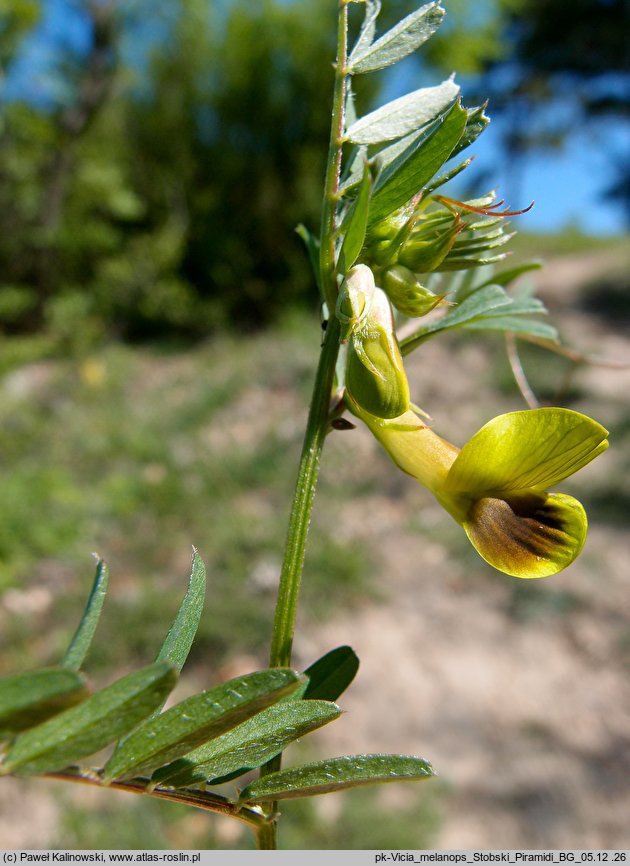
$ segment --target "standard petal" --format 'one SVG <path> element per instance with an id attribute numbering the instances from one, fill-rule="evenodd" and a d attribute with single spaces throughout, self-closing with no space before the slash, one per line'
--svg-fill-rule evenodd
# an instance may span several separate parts
<path id="1" fill-rule="evenodd" d="M 473 504 L 464 523 L 464 528 L 471 542 L 478 552 L 490 565 L 507 574 L 521 578 L 538 578 L 553 575 L 567 567 L 579 554 L 585 542 L 587 530 L 587 519 L 582 505 L 572 497 L 562 494 L 527 493 L 502 499 L 488 497 L 480 499 Z"/>
<path id="2" fill-rule="evenodd" d="M 607 448 L 607 431 L 599 424 L 586 416 L 571 410 L 556 408 L 542 408 L 505 414 L 494 418 L 478 431 L 462 449 L 450 470 L 445 485 L 445 491 L 451 493 L 465 493 L 477 498 L 528 490 L 544 491 L 579 470 Z"/>

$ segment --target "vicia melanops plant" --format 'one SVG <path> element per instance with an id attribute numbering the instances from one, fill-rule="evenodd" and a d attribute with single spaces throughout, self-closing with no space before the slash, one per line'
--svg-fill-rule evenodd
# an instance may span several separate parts
<path id="1" fill-rule="evenodd" d="M 492 193 L 464 202 L 437 192 L 471 162 L 458 159 L 489 123 L 482 106 L 465 108 L 454 79 L 415 91 L 358 118 L 354 112 L 353 79 L 390 67 L 420 47 L 438 28 L 445 13 L 439 2 L 427 3 L 377 38 L 380 0 L 339 0 L 337 52 L 331 128 L 319 238 L 301 226 L 327 321 L 299 465 L 280 577 L 268 668 L 211 687 L 162 711 L 194 640 L 203 604 L 206 571 L 195 551 L 189 588 L 176 618 L 154 662 L 92 694 L 81 668 L 96 628 L 107 584 L 107 567 L 99 561 L 93 590 L 75 637 L 59 665 L 0 680 L 0 736 L 4 744 L 0 775 L 45 775 L 167 799 L 226 815 L 250 825 L 260 848 L 277 847 L 278 801 L 371 783 L 426 779 L 433 771 L 422 758 L 396 755 L 343 756 L 282 770 L 281 753 L 294 741 L 340 716 L 336 701 L 357 672 L 358 660 L 350 647 L 335 648 L 301 674 L 292 669 L 292 648 L 306 541 L 323 447 L 332 428 L 353 426 L 340 417 L 347 408 L 366 425 L 400 468 L 426 486 L 462 527 L 481 556 L 498 570 L 523 578 L 550 576 L 570 564 L 580 552 L 586 536 L 586 514 L 577 499 L 548 491 L 604 451 L 607 431 L 581 414 L 557 408 L 513 412 L 491 420 L 460 450 L 438 436 L 412 402 L 403 358 L 437 335 L 451 330 L 498 331 L 555 344 L 557 332 L 541 318 L 545 308 L 528 290 L 511 290 L 514 280 L 533 265 L 493 271 L 505 254 L 507 216 Z M 350 51 L 348 43 L 348 7 L 353 2 L 363 7 L 364 19 Z M 84 759 L 107 746 L 113 747 L 103 767 L 85 766 Z M 397 331 L 401 316 L 406 318 L 404 339 Z"/>

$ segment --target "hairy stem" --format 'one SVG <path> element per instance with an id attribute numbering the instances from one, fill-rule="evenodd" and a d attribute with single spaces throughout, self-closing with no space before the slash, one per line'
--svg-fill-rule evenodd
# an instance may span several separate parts
<path id="1" fill-rule="evenodd" d="M 335 365 L 339 347 L 339 324 L 334 318 L 327 329 L 319 361 L 297 477 L 293 504 L 289 520 L 286 545 L 277 600 L 270 655 L 270 667 L 286 667 L 291 665 L 292 646 L 297 610 L 297 604 L 305 553 L 306 544 L 324 442 L 329 428 L 330 403 L 333 385 Z"/>
<path id="2" fill-rule="evenodd" d="M 281 573 L 271 645 L 270 666 L 290 666 L 298 598 L 308 530 L 318 476 L 321 455 L 328 427 L 335 366 L 339 349 L 339 322 L 331 315 L 320 355 L 297 477 L 294 498 L 288 526 L 285 550 Z M 347 0 L 339 0 L 338 37 L 336 69 L 330 141 L 327 162 L 322 220 L 320 268 L 324 295 L 330 308 L 334 308 L 337 291 L 335 264 L 336 205 L 338 198 L 345 103 L 347 48 Z"/>
<path id="3" fill-rule="evenodd" d="M 331 314 L 320 355 L 298 471 L 281 572 L 270 651 L 270 666 L 290 666 L 299 592 L 304 562 L 307 538 L 323 448 L 329 425 L 335 366 L 339 350 L 340 329 L 338 320 Z M 335 257 L 336 211 L 339 194 L 339 181 L 342 156 L 347 70 L 347 0 L 339 0 L 337 52 L 331 128 L 322 212 L 320 247 L 320 282 L 322 293 L 330 312 L 334 310 L 337 293 Z M 259 849 L 276 849 L 277 843 L 276 803 L 266 811 L 267 823 L 256 829 Z M 261 776 L 277 771 L 281 765 L 281 755 L 261 767 Z"/>
<path id="4" fill-rule="evenodd" d="M 157 787 L 149 789 L 146 782 L 133 781 L 114 781 L 108 784 L 108 788 L 194 806 L 203 810 L 235 818 L 247 824 L 258 832 L 262 832 L 269 820 L 258 807 L 240 807 L 222 796 L 201 791 L 184 789 L 176 790 Z M 104 787 L 102 781 L 98 775 L 92 771 L 77 769 L 44 774 L 48 778 L 78 783 L 100 787 Z"/>
<path id="5" fill-rule="evenodd" d="M 320 282 L 323 295 L 331 311 L 334 309 L 337 293 L 335 261 L 336 210 L 339 198 L 339 179 L 341 167 L 343 139 L 345 123 L 345 105 L 347 76 L 347 30 L 348 16 L 347 7 L 349 0 L 339 0 L 338 35 L 331 129 L 325 179 L 325 190 L 322 211 L 320 239 Z"/>
<path id="6" fill-rule="evenodd" d="M 339 349 L 339 321 L 333 317 L 327 329 L 319 361 L 297 477 L 294 499 L 289 521 L 284 559 L 280 579 L 272 637 L 270 656 L 270 666 L 286 667 L 291 665 L 292 648 L 299 592 L 304 561 L 306 544 L 324 442 L 329 428 L 331 398 L 334 381 L 335 365 Z M 256 829 L 258 849 L 277 849 L 277 820 L 273 817 L 277 810 L 274 802 L 266 813 L 269 822 Z M 281 754 L 260 768 L 261 776 L 277 771 L 281 765 Z"/>

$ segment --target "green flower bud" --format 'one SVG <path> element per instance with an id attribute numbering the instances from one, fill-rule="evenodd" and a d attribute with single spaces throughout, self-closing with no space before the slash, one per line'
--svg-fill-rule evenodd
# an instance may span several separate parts
<path id="1" fill-rule="evenodd" d="M 398 255 L 398 262 L 416 273 L 427 273 L 437 270 L 448 254 L 452 247 L 459 232 L 464 225 L 459 221 L 455 219 L 450 226 L 442 231 L 436 232 L 432 228 L 431 233 L 421 230 L 413 233 L 403 246 Z"/>
<path id="2" fill-rule="evenodd" d="M 347 342 L 355 331 L 363 326 L 371 308 L 376 288 L 372 271 L 365 265 L 361 264 L 355 266 L 349 270 L 341 286 L 336 304 L 335 314 L 341 325 L 341 343 Z"/>
<path id="3" fill-rule="evenodd" d="M 384 272 L 382 279 L 382 286 L 391 302 L 400 312 L 409 317 L 420 317 L 425 315 L 429 312 L 441 301 L 443 296 L 437 296 L 424 287 L 410 270 L 402 265 L 395 265 Z"/>
<path id="4" fill-rule="evenodd" d="M 342 342 L 348 341 L 345 385 L 349 394 L 356 404 L 377 418 L 395 418 L 408 410 L 410 397 L 408 384 L 395 332 L 391 307 L 385 293 L 375 286 L 373 274 L 366 265 L 358 265 L 351 269 L 343 283 L 337 304 L 336 313 L 342 325 Z"/>
<path id="5" fill-rule="evenodd" d="M 370 228 L 369 233 L 368 241 L 374 241 L 391 240 L 398 234 L 408 220 L 411 214 L 406 207 L 403 211 L 399 211 L 377 222 Z"/>
<path id="6" fill-rule="evenodd" d="M 375 267 L 387 265 L 392 259 L 392 254 L 397 257 L 397 250 L 393 250 L 392 240 L 388 239 L 372 243 L 366 250 L 367 255 L 371 264 Z"/>
<path id="7" fill-rule="evenodd" d="M 399 252 L 412 230 L 416 220 L 416 215 L 413 208 L 407 207 L 380 221 L 370 229 L 364 247 L 364 259 L 375 266 L 385 267 L 395 263 Z"/>

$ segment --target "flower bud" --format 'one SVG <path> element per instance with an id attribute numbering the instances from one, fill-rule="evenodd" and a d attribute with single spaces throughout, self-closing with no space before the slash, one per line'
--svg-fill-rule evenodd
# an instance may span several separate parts
<path id="1" fill-rule="evenodd" d="M 369 230 L 369 241 L 374 241 L 391 240 L 398 234 L 410 217 L 410 209 L 406 208 L 401 211 L 398 211 L 375 223 Z"/>
<path id="2" fill-rule="evenodd" d="M 360 263 L 349 270 L 341 286 L 337 300 L 335 313 L 341 325 L 341 342 L 347 342 L 355 331 L 363 325 L 372 306 L 374 294 L 376 290 L 373 274 L 369 267 Z"/>
<path id="3" fill-rule="evenodd" d="M 442 231 L 436 232 L 432 228 L 430 233 L 425 229 L 413 233 L 403 246 L 398 255 L 398 262 L 416 273 L 427 273 L 437 270 L 448 254 L 455 242 L 457 234 L 462 230 L 463 223 L 455 219 L 452 224 Z"/>
<path id="4" fill-rule="evenodd" d="M 400 250 L 411 232 L 416 220 L 416 216 L 413 208 L 407 207 L 376 223 L 369 231 L 364 248 L 365 260 L 375 266 L 385 267 L 396 262 Z"/>
<path id="5" fill-rule="evenodd" d="M 392 310 L 386 295 L 381 289 L 375 288 L 370 308 L 361 325 L 354 330 L 349 341 L 346 368 L 346 389 L 357 405 L 378 418 L 394 418 L 408 411 L 410 396 L 406 374 L 395 334 Z"/>
<path id="6" fill-rule="evenodd" d="M 425 315 L 429 312 L 439 303 L 443 296 L 437 296 L 422 285 L 414 274 L 407 268 L 402 265 L 395 265 L 384 272 L 382 279 L 382 286 L 391 302 L 400 312 L 409 317 L 420 317 Z"/>

